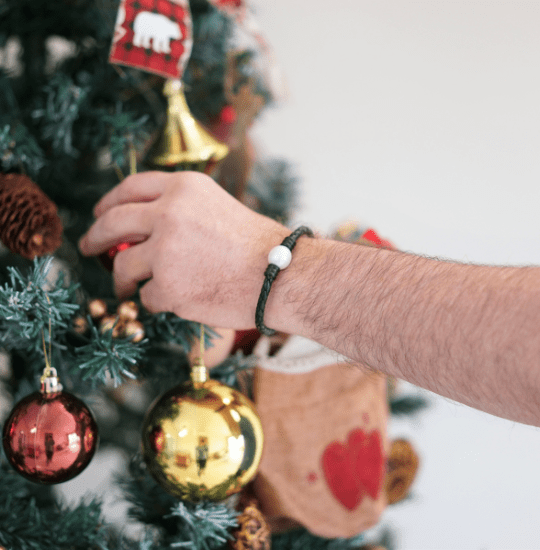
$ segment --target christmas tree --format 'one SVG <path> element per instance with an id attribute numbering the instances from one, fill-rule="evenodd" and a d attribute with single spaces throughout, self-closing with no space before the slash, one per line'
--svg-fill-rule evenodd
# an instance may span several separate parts
<path id="1" fill-rule="evenodd" d="M 0 462 L 0 547 L 8 550 L 91 549 L 356 548 L 368 543 L 360 532 L 351 537 L 321 537 L 296 521 L 284 529 L 273 529 L 258 504 L 259 495 L 251 486 L 260 441 L 249 404 L 234 410 L 255 435 L 242 431 L 241 466 L 231 477 L 221 473 L 210 488 L 207 475 L 219 458 L 210 436 L 199 436 L 195 454 L 175 453 L 173 467 L 180 471 L 196 470 L 205 483 L 173 484 L 148 455 L 163 457 L 163 432 L 156 432 L 156 414 L 161 420 L 174 418 L 175 406 L 164 404 L 154 416 L 148 412 L 157 397 L 183 383 L 192 389 L 209 382 L 193 376 L 206 349 L 218 349 L 228 336 L 233 339 L 210 373 L 217 386 L 204 386 L 206 393 L 241 402 L 243 393 L 253 398 L 251 385 L 257 361 L 253 353 L 254 333 L 226 334 L 168 313 L 150 315 L 136 299 L 120 303 L 114 296 L 111 273 L 114 256 L 131 243 L 120 243 L 99 260 L 80 256 L 76 243 L 92 222 L 92 205 L 129 173 L 151 169 L 205 171 L 247 205 L 286 224 L 296 202 L 296 178 L 285 160 L 257 158 L 249 138 L 249 126 L 275 96 L 267 44 L 250 21 L 251 14 L 242 1 L 194 0 L 113 0 L 7 0 L 0 5 L 0 238 L 0 335 L 2 350 L 2 411 L 4 454 Z M 71 479 L 86 467 L 96 451 L 98 437 L 101 450 L 113 449 L 129 457 L 129 467 L 117 480 L 130 506 L 131 519 L 143 528 L 135 538 L 105 520 L 99 499 L 85 499 L 75 506 L 64 505 L 54 484 Z M 417 466 L 417 458 L 404 441 L 397 441 L 367 498 L 361 491 L 351 505 L 338 482 L 333 493 L 349 511 L 373 497 L 382 507 L 405 496 Z M 345 228 L 338 237 L 365 244 L 388 246 L 373 231 Z M 378 433 L 356 430 L 348 439 L 374 448 L 380 464 L 384 459 Z M 407 415 L 423 405 L 417 399 L 395 397 L 390 400 L 392 412 Z M 78 459 L 71 464 L 60 441 L 70 422 L 68 446 Z M 145 425 L 148 448 L 141 446 L 141 429 Z"/>

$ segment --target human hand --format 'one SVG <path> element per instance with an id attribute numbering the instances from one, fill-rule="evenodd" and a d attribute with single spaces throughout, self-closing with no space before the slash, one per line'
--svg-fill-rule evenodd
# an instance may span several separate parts
<path id="1" fill-rule="evenodd" d="M 289 232 L 284 226 L 252 211 L 236 200 L 206 175 L 195 172 L 145 172 L 130 176 L 104 196 L 94 209 L 96 220 L 80 241 L 79 246 L 82 254 L 88 256 L 101 254 L 121 242 L 137 243 L 115 255 L 113 272 L 115 291 L 120 300 L 136 293 L 138 283 L 148 281 L 139 289 L 142 305 L 151 312 L 170 311 L 183 318 L 215 326 L 240 329 L 254 327 L 255 309 L 268 261 L 266 256 L 272 247 L 278 245 Z"/>

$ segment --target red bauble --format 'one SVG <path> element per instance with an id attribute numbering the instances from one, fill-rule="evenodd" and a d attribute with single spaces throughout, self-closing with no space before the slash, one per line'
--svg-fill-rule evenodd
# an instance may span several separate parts
<path id="1" fill-rule="evenodd" d="M 98 431 L 96 422 L 91 412 L 83 402 L 72 394 L 62 391 L 47 393 L 37 391 L 27 396 L 16 405 L 5 423 L 3 433 L 3 444 L 6 455 L 12 466 L 23 476 L 32 481 L 47 484 L 61 483 L 75 477 L 87 466 L 95 452 L 98 441 Z"/>
<path id="2" fill-rule="evenodd" d="M 116 254 L 133 246 L 135 243 L 124 242 L 110 248 L 107 252 L 105 252 L 98 256 L 99 259 L 107 270 L 113 272 L 113 264 Z"/>

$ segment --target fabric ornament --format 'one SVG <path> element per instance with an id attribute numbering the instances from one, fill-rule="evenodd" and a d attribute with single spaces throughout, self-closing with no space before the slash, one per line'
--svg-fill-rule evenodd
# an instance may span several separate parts
<path id="1" fill-rule="evenodd" d="M 285 524 L 288 528 L 300 524 L 316 535 L 327 538 L 350 537 L 376 525 L 386 505 L 384 486 L 388 446 L 386 380 L 384 376 L 351 363 L 335 353 L 300 337 L 290 337 L 272 358 L 265 354 L 269 347 L 268 338 L 262 337 L 253 351 L 258 356 L 253 385 L 254 399 L 263 426 L 266 442 L 254 489 L 262 511 L 275 533 Z"/>
<path id="2" fill-rule="evenodd" d="M 181 78 L 192 50 L 192 20 L 188 0 L 121 0 L 117 15 L 113 40 L 109 58 L 109 62 L 136 68 L 165 77 Z"/>

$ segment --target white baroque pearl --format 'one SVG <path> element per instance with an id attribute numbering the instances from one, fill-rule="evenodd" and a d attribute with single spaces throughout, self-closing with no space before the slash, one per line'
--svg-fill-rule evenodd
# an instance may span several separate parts
<path id="1" fill-rule="evenodd" d="M 280 245 L 271 249 L 269 253 L 268 258 L 269 263 L 274 264 L 281 269 L 284 269 L 290 265 L 292 258 L 292 253 L 286 246 Z"/>

